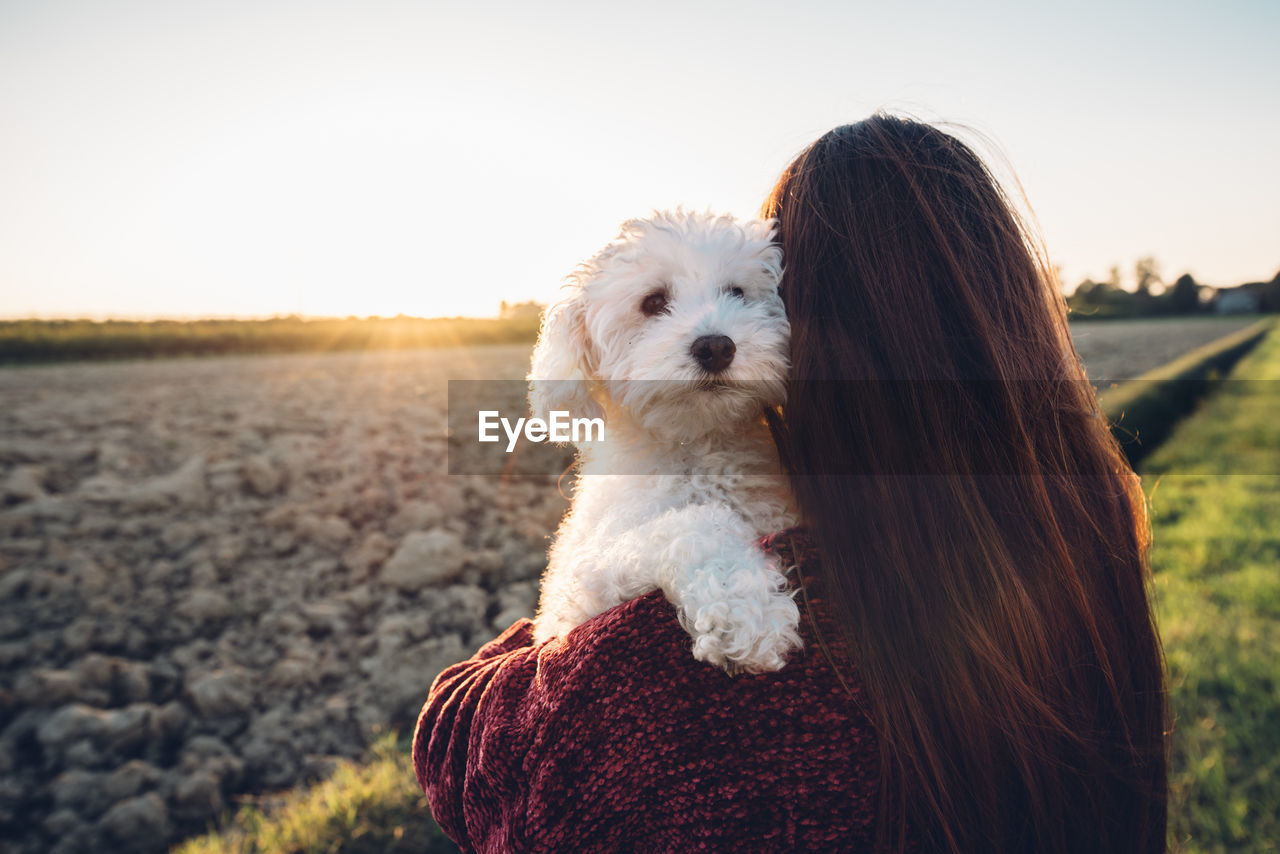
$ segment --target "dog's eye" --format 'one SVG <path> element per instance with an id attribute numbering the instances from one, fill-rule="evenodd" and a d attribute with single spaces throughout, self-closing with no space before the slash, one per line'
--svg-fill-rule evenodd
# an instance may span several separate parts
<path id="1" fill-rule="evenodd" d="M 668 298 L 665 292 L 658 291 L 650 294 L 645 297 L 641 303 L 640 308 L 643 314 L 648 317 L 651 317 L 666 311 L 668 303 Z"/>
<path id="2" fill-rule="evenodd" d="M 727 294 L 739 299 L 745 299 L 744 291 L 741 287 L 733 286 L 726 289 Z"/>

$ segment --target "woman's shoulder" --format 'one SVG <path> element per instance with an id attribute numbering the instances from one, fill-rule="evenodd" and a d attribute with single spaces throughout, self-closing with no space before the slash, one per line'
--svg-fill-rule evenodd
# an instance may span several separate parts
<path id="1" fill-rule="evenodd" d="M 645 728 L 670 740 L 686 740 L 715 751 L 722 737 L 734 732 L 747 742 L 758 742 L 757 733 L 768 730 L 781 739 L 777 744 L 757 744 L 762 753 L 777 747 L 790 750 L 805 742 L 823 750 L 844 749 L 857 753 L 875 745 L 875 734 L 866 715 L 862 686 L 821 595 L 821 563 L 807 530 L 795 527 L 760 539 L 761 548 L 777 557 L 800 604 L 802 645 L 779 672 L 733 674 L 693 658 L 692 641 L 672 605 L 658 589 L 618 605 L 591 618 L 561 637 L 534 645 L 531 622 L 524 619 L 492 644 L 494 653 L 518 651 L 520 667 L 538 682 L 544 721 L 560 720 L 587 744 L 592 729 L 607 737 L 626 730 L 634 738 Z"/>
<path id="2" fill-rule="evenodd" d="M 761 548 L 777 557 L 800 606 L 803 647 L 791 655 L 785 667 L 776 672 L 732 674 L 693 658 L 691 638 L 682 626 L 674 606 L 657 590 L 609 609 L 542 647 L 539 654 L 547 678 L 562 680 L 565 699 L 579 693 L 592 702 L 651 707 L 648 717 L 656 727 L 689 726 L 691 739 L 705 738 L 695 731 L 709 719 L 723 719 L 724 729 L 750 729 L 763 720 L 827 727 L 833 738 L 874 744 L 874 733 L 866 716 L 862 687 L 821 594 L 821 562 L 807 530 L 795 527 L 760 539 Z"/>

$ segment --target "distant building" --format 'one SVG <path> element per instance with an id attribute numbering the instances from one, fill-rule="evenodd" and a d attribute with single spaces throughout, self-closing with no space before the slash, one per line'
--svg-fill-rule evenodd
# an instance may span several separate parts
<path id="1" fill-rule="evenodd" d="M 1262 299 L 1255 286 L 1251 284 L 1235 287 L 1218 289 L 1214 303 L 1214 309 L 1217 314 L 1224 314 L 1256 313 L 1262 310 Z"/>

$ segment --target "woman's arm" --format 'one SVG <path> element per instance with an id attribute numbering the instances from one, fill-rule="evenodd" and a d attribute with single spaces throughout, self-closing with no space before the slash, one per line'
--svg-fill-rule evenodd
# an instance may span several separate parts
<path id="1" fill-rule="evenodd" d="M 483 826 L 470 829 L 483 833 L 487 828 L 507 826 L 521 819 L 523 799 L 515 784 L 523 776 L 520 769 L 532 737 L 530 713 L 519 708 L 525 703 L 536 709 L 538 700 L 529 693 L 535 687 L 538 653 L 532 642 L 533 622 L 523 618 L 476 652 L 471 658 L 443 670 L 432 684 L 417 723 L 411 752 L 416 776 L 429 800 L 434 817 L 448 836 L 466 847 L 479 843 L 468 830 L 468 819 Z"/>
<path id="2" fill-rule="evenodd" d="M 674 723 L 682 737 L 705 741 L 691 696 L 719 705 L 704 683 L 731 683 L 724 672 L 694 660 L 672 606 L 656 591 L 599 614 L 563 637 L 534 645 L 531 621 L 522 619 L 467 660 L 444 670 L 431 686 L 412 743 L 415 771 L 440 826 L 467 851 L 614 850 L 632 833 L 632 823 L 656 824 L 646 813 L 662 804 L 661 785 L 669 761 L 686 753 L 665 729 Z"/>

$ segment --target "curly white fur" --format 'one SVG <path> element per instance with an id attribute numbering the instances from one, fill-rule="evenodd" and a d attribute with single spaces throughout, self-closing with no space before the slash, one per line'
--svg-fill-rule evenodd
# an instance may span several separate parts
<path id="1" fill-rule="evenodd" d="M 540 641 L 559 636 L 599 612 L 654 589 L 662 589 L 693 639 L 694 656 L 732 672 L 777 670 L 800 644 L 797 609 L 778 564 L 753 545 L 759 535 L 795 524 L 794 505 L 761 412 L 784 402 L 789 328 L 778 292 L 782 254 L 773 239 L 774 222 L 676 211 L 625 222 L 618 238 L 570 276 L 565 297 L 547 310 L 529 376 L 533 413 L 545 418 L 552 409 L 606 419 L 606 442 L 580 446 L 578 483 L 573 505 L 556 535 L 543 583 L 534 636 Z M 710 371 L 692 349 L 703 336 L 727 336 L 735 346 L 729 366 Z M 646 313 L 646 298 L 658 293 L 666 299 L 662 311 Z"/>

